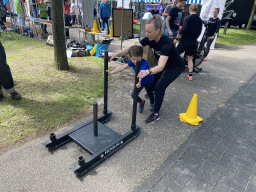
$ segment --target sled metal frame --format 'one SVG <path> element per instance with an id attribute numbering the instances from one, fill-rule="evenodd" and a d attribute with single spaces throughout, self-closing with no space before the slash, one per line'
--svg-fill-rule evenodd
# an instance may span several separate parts
<path id="1" fill-rule="evenodd" d="M 112 112 L 107 110 L 107 100 L 108 78 L 108 73 L 105 71 L 108 70 L 108 52 L 105 52 L 104 57 L 104 106 L 103 115 L 98 117 L 98 106 L 96 102 L 93 105 L 93 120 L 92 120 L 61 135 L 57 136 L 53 133 L 50 134 L 50 140 L 42 144 L 51 151 L 56 149 L 62 146 L 71 141 L 75 142 L 92 155 L 85 159 L 81 155 L 78 159 L 78 164 L 71 169 L 78 178 L 86 174 L 91 170 L 104 161 L 120 149 L 136 138 L 140 132 L 140 128 L 136 124 L 137 102 L 138 94 L 138 90 L 136 87 L 138 80 L 137 76 L 139 72 L 140 68 L 140 61 L 137 61 L 136 65 L 136 69 L 135 78 L 133 106 L 132 121 L 131 130 L 123 135 L 121 135 L 108 127 L 104 123 L 108 122 L 113 114 Z"/>

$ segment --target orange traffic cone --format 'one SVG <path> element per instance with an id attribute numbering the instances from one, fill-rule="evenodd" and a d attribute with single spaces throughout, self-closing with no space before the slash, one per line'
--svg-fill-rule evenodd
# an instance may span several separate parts
<path id="1" fill-rule="evenodd" d="M 187 113 L 183 113 L 179 114 L 179 117 L 181 121 L 188 123 L 192 125 L 198 125 L 199 123 L 200 122 L 204 120 L 201 117 L 197 116 L 197 94 L 194 94 L 189 106 L 186 112 Z"/>
<path id="2" fill-rule="evenodd" d="M 100 33 L 101 31 L 99 29 L 96 19 L 94 19 L 93 30 L 93 31 L 89 33 Z"/>

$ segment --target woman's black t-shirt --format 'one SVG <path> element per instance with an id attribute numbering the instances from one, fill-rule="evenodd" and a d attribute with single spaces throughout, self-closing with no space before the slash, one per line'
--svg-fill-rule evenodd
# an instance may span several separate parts
<path id="1" fill-rule="evenodd" d="M 149 41 L 148 37 L 143 38 L 140 42 L 142 46 L 144 46 L 149 45 L 149 46 L 152 50 L 157 60 L 159 60 L 159 58 L 161 55 L 168 56 L 170 56 L 169 57 L 165 66 L 164 71 L 166 68 L 173 69 L 184 69 L 184 63 L 182 59 L 178 53 L 173 43 L 170 39 L 170 38 L 165 35 L 162 35 L 159 41 L 159 42 L 156 43 L 155 41 Z"/>
<path id="2" fill-rule="evenodd" d="M 211 17 L 207 23 L 206 35 L 209 36 L 213 36 L 215 32 L 218 33 L 221 23 L 220 19 L 218 18 L 214 19 L 212 18 Z"/>

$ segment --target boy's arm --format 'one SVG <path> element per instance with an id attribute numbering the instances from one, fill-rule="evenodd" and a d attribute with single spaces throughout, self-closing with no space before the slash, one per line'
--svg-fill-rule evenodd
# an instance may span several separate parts
<path id="1" fill-rule="evenodd" d="M 127 64 L 125 64 L 117 68 L 112 71 L 111 72 L 107 71 L 109 75 L 111 75 L 119 72 L 124 70 L 125 69 L 129 67 L 129 65 Z"/>

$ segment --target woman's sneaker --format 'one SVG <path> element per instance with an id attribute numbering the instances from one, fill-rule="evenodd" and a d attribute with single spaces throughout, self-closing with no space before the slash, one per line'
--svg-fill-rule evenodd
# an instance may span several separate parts
<path id="1" fill-rule="evenodd" d="M 150 111 L 153 111 L 154 109 L 155 104 L 154 106 L 154 104 L 150 104 Z"/>
<path id="2" fill-rule="evenodd" d="M 156 122 L 155 121 L 160 119 L 159 115 L 160 114 L 156 115 L 153 113 L 146 119 L 145 123 L 148 124 Z"/>
<path id="3" fill-rule="evenodd" d="M 144 99 L 142 104 L 139 104 L 139 112 L 142 113 L 144 109 L 145 101 Z"/>

